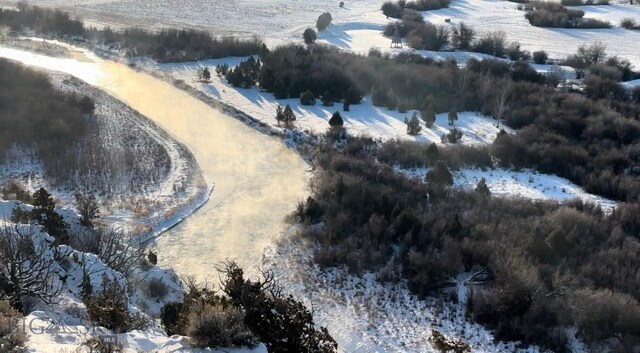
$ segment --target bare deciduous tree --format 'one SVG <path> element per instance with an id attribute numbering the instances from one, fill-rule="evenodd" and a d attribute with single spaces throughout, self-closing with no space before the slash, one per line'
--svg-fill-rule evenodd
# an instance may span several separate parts
<path id="1" fill-rule="evenodd" d="M 512 90 L 513 85 L 513 81 L 509 79 L 505 79 L 500 82 L 499 86 L 500 86 L 494 99 L 492 109 L 494 116 L 498 120 L 497 128 L 500 128 L 500 123 L 507 108 L 507 101 L 510 94 Z"/>
<path id="2" fill-rule="evenodd" d="M 58 267 L 52 252 L 51 245 L 42 238 L 42 242 L 35 236 L 35 232 L 32 227 L 24 226 L 5 226 L 0 229 L 0 296 L 7 296 L 15 308 L 21 311 L 29 310 L 27 303 L 33 299 L 39 300 L 46 304 L 56 303 L 63 288 L 62 281 L 57 273 Z"/>

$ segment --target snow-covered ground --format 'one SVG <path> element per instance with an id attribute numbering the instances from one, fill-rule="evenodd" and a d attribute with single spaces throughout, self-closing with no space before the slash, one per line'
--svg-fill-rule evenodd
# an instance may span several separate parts
<path id="1" fill-rule="evenodd" d="M 271 46 L 294 41 L 299 42 L 305 27 L 314 27 L 317 18 L 322 12 L 329 11 L 333 17 L 333 23 L 326 32 L 320 33 L 319 39 L 359 52 L 365 52 L 372 47 L 389 50 L 390 40 L 381 35 L 382 28 L 390 21 L 379 10 L 384 0 L 347 0 L 343 9 L 338 6 L 339 1 L 329 0 L 302 0 L 298 1 L 276 0 L 240 0 L 232 2 L 217 0 L 191 0 L 181 1 L 179 6 L 172 0 L 39 0 L 34 4 L 59 7 L 86 19 L 92 25 L 113 25 L 117 27 L 135 25 L 150 28 L 170 26 L 204 28 L 216 34 L 248 36 L 259 35 Z M 561 29 L 532 27 L 524 17 L 524 12 L 517 9 L 517 3 L 500 0 L 453 0 L 449 8 L 424 12 L 425 19 L 436 24 L 445 24 L 444 19 L 451 19 L 452 25 L 462 21 L 474 27 L 480 34 L 494 30 L 505 30 L 509 41 L 518 41 L 526 51 L 545 50 L 554 58 L 561 58 L 575 51 L 579 45 L 599 40 L 608 45 L 609 53 L 628 59 L 638 68 L 640 64 L 640 31 L 630 31 L 618 26 L 622 18 L 640 18 L 640 6 L 624 4 L 619 0 L 608 6 L 581 6 L 586 18 L 595 18 L 610 21 L 614 27 L 610 29 Z M 14 0 L 0 0 L 0 5 L 14 5 Z M 451 54 L 435 54 L 446 56 Z"/>
<path id="2" fill-rule="evenodd" d="M 204 84 L 197 81 L 197 71 L 207 66 L 212 72 L 218 64 L 236 65 L 245 58 L 227 58 L 206 61 L 171 64 L 156 64 L 148 60 L 138 61 L 140 66 L 153 71 L 158 71 L 174 79 L 182 80 L 189 85 L 213 98 L 229 105 L 272 127 L 277 127 L 275 115 L 277 105 L 290 105 L 297 117 L 295 124 L 297 129 L 318 134 L 324 133 L 329 127 L 328 122 L 334 112 L 340 112 L 348 132 L 354 135 L 366 135 L 379 140 L 401 139 L 428 143 L 433 142 L 440 143 L 442 134 L 447 134 L 452 127 L 448 125 L 447 113 L 438 114 L 435 125 L 431 128 L 426 128 L 423 123 L 423 130 L 418 136 L 411 136 L 406 133 L 405 118 L 410 118 L 414 111 L 403 113 L 372 105 L 368 96 L 361 103 L 350 107 L 350 111 L 344 112 L 340 103 L 326 108 L 318 100 L 314 106 L 303 106 L 298 99 L 275 100 L 273 94 L 254 88 L 235 88 L 227 83 L 224 78 L 213 75 L 211 83 Z M 456 127 L 464 132 L 461 144 L 491 144 L 500 130 L 496 125 L 497 120 L 472 112 L 460 112 Z"/>
<path id="3" fill-rule="evenodd" d="M 273 270 L 285 287 L 287 292 L 304 299 L 305 304 L 314 309 L 316 323 L 326 327 L 339 344 L 340 351 L 352 353 L 365 352 L 409 352 L 432 353 L 440 352 L 429 344 L 432 330 L 437 330 L 450 339 L 461 339 L 471 345 L 472 352 L 483 353 L 541 352 L 536 346 L 518 350 L 517 343 L 495 343 L 492 334 L 480 325 L 467 321 L 465 314 L 465 306 L 461 300 L 458 305 L 446 300 L 430 298 L 423 301 L 411 294 L 404 283 L 381 283 L 375 274 L 351 275 L 344 269 L 335 268 L 323 270 L 313 263 L 310 245 L 305 241 L 295 237 L 296 226 L 292 226 L 282 240 L 268 249 L 265 255 L 265 267 Z M 456 293 L 463 298 L 466 288 L 464 274 L 453 280 L 459 283 Z M 582 352 L 576 349 L 574 353 Z"/>
<path id="4" fill-rule="evenodd" d="M 600 206 L 604 211 L 609 212 L 615 208 L 616 202 L 597 195 L 587 193 L 580 187 L 568 180 L 554 175 L 543 174 L 533 170 L 511 170 L 500 168 L 482 170 L 478 169 L 462 169 L 453 172 L 454 186 L 466 189 L 474 189 L 483 177 L 493 196 L 512 198 L 519 198 L 543 201 L 555 201 L 560 202 L 578 199 L 584 202 Z M 425 179 L 428 169 L 424 168 L 406 169 L 396 168 L 396 170 L 410 178 L 421 180 Z"/>

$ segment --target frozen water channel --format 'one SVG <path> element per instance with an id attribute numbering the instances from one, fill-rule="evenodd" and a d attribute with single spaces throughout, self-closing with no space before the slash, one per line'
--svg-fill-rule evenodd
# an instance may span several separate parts
<path id="1" fill-rule="evenodd" d="M 187 93 L 159 79 L 133 70 L 123 64 L 102 60 L 90 55 L 74 55 L 73 59 L 54 58 L 13 49 L 0 48 L 0 56 L 34 66 L 68 73 L 106 91 L 159 124 L 191 150 L 207 178 L 216 184 L 211 199 L 201 208 L 181 223 L 165 233 L 157 241 L 160 265 L 174 268 L 181 275 L 190 275 L 202 278 L 213 275 L 215 265 L 226 259 L 233 259 L 246 268 L 254 269 L 261 263 L 263 251 L 284 226 L 283 218 L 295 209 L 296 202 L 304 198 L 306 194 L 309 167 L 300 156 L 286 147 L 280 140 L 263 134 L 192 97 Z"/>

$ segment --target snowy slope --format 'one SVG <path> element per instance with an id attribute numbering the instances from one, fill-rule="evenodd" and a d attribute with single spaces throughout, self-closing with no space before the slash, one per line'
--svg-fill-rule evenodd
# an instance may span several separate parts
<path id="1" fill-rule="evenodd" d="M 345 127 L 352 135 L 365 135 L 382 140 L 399 139 L 429 143 L 433 142 L 440 143 L 442 134 L 447 134 L 451 128 L 447 122 L 447 113 L 438 114 L 435 126 L 429 129 L 424 126 L 422 132 L 417 136 L 407 136 L 404 119 L 411 116 L 414 111 L 402 113 L 371 105 L 370 97 L 365 97 L 361 104 L 351 105 L 349 112 L 343 112 L 341 103 L 325 108 L 318 100 L 314 106 L 302 106 L 299 99 L 276 100 L 271 93 L 261 91 L 257 88 L 244 89 L 231 87 L 223 77 L 213 76 L 211 84 L 203 84 L 196 81 L 196 72 L 206 66 L 212 71 L 219 64 L 225 63 L 232 66 L 247 58 L 227 58 L 206 61 L 174 64 L 158 64 L 148 61 L 140 61 L 139 65 L 154 71 L 159 71 L 172 78 L 181 80 L 193 87 L 216 99 L 232 106 L 268 125 L 276 127 L 275 113 L 277 105 L 290 105 L 297 117 L 296 129 L 314 133 L 324 133 L 329 127 L 328 122 L 334 112 L 339 111 L 345 123 Z M 473 112 L 460 112 L 456 126 L 464 132 L 461 144 L 491 144 L 500 130 L 496 126 L 496 120 Z"/>
<path id="2" fill-rule="evenodd" d="M 555 201 L 560 202 L 578 199 L 584 202 L 597 205 L 607 212 L 611 211 L 615 208 L 616 202 L 597 195 L 587 193 L 580 187 L 568 180 L 554 175 L 543 174 L 533 170 L 511 170 L 499 168 L 485 170 L 477 169 L 462 169 L 453 172 L 454 180 L 454 186 L 466 189 L 474 189 L 480 180 L 484 178 L 493 196 L 513 198 L 520 198 L 543 201 Z M 397 171 L 411 178 L 424 180 L 428 170 L 424 168 L 408 169 L 395 168 Z"/>

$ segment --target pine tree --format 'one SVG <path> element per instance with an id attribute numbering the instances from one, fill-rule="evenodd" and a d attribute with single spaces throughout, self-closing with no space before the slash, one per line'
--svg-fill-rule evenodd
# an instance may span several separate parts
<path id="1" fill-rule="evenodd" d="M 288 97 L 287 93 L 287 89 L 282 79 L 277 79 L 274 86 L 274 90 L 273 94 L 276 99 L 285 99 Z"/>
<path id="2" fill-rule="evenodd" d="M 276 119 L 278 126 L 285 120 L 283 108 L 281 105 L 278 105 L 276 109 Z"/>
<path id="3" fill-rule="evenodd" d="M 344 123 L 343 119 L 342 119 L 341 115 L 337 110 L 330 119 L 329 121 L 329 125 L 332 127 L 342 127 Z"/>
<path id="4" fill-rule="evenodd" d="M 283 112 L 283 122 L 285 123 L 285 127 L 289 128 L 293 127 L 294 122 L 296 121 L 296 117 L 291 107 L 287 104 Z"/>
<path id="5" fill-rule="evenodd" d="M 306 90 L 300 97 L 301 104 L 304 105 L 313 105 L 316 103 L 316 99 L 314 95 L 310 90 Z"/>
<path id="6" fill-rule="evenodd" d="M 332 106 L 333 104 L 333 100 L 330 91 L 326 90 L 324 94 L 323 94 L 321 99 L 324 106 Z"/>
<path id="7" fill-rule="evenodd" d="M 426 152 L 427 162 L 430 165 L 434 163 L 439 157 L 439 151 L 437 146 L 434 142 L 427 148 Z"/>
<path id="8" fill-rule="evenodd" d="M 431 105 L 429 105 L 426 110 L 424 110 L 421 114 L 422 119 L 427 127 L 430 128 L 435 124 L 436 119 L 436 115 Z"/>
<path id="9" fill-rule="evenodd" d="M 55 212 L 55 204 L 51 195 L 43 188 L 41 188 L 33 194 L 34 201 L 33 205 L 34 207 L 31 213 L 31 218 L 44 228 L 44 231 L 55 238 L 55 245 L 68 244 L 69 240 L 69 236 L 68 231 L 69 225 L 59 213 Z"/>
<path id="10" fill-rule="evenodd" d="M 458 115 L 455 107 L 453 107 L 449 113 L 448 115 L 448 119 L 449 125 L 454 125 L 458 119 Z"/>
<path id="11" fill-rule="evenodd" d="M 422 128 L 420 125 L 419 119 L 418 118 L 417 113 L 414 112 L 410 120 L 405 118 L 405 123 L 407 126 L 407 134 L 412 135 L 417 135 L 421 132 Z"/>
<path id="12" fill-rule="evenodd" d="M 311 28 L 308 28 L 304 31 L 303 36 L 304 40 L 306 44 L 311 44 L 315 42 L 317 38 L 316 32 Z"/>
<path id="13" fill-rule="evenodd" d="M 446 165 L 442 161 L 438 161 L 432 169 L 427 173 L 426 177 L 426 181 L 430 184 L 444 186 L 453 185 L 453 177 Z"/>
<path id="14" fill-rule="evenodd" d="M 477 185 L 475 189 L 475 192 L 484 197 L 488 197 L 492 194 L 491 193 L 486 183 L 486 179 L 485 178 L 481 178 Z"/>

